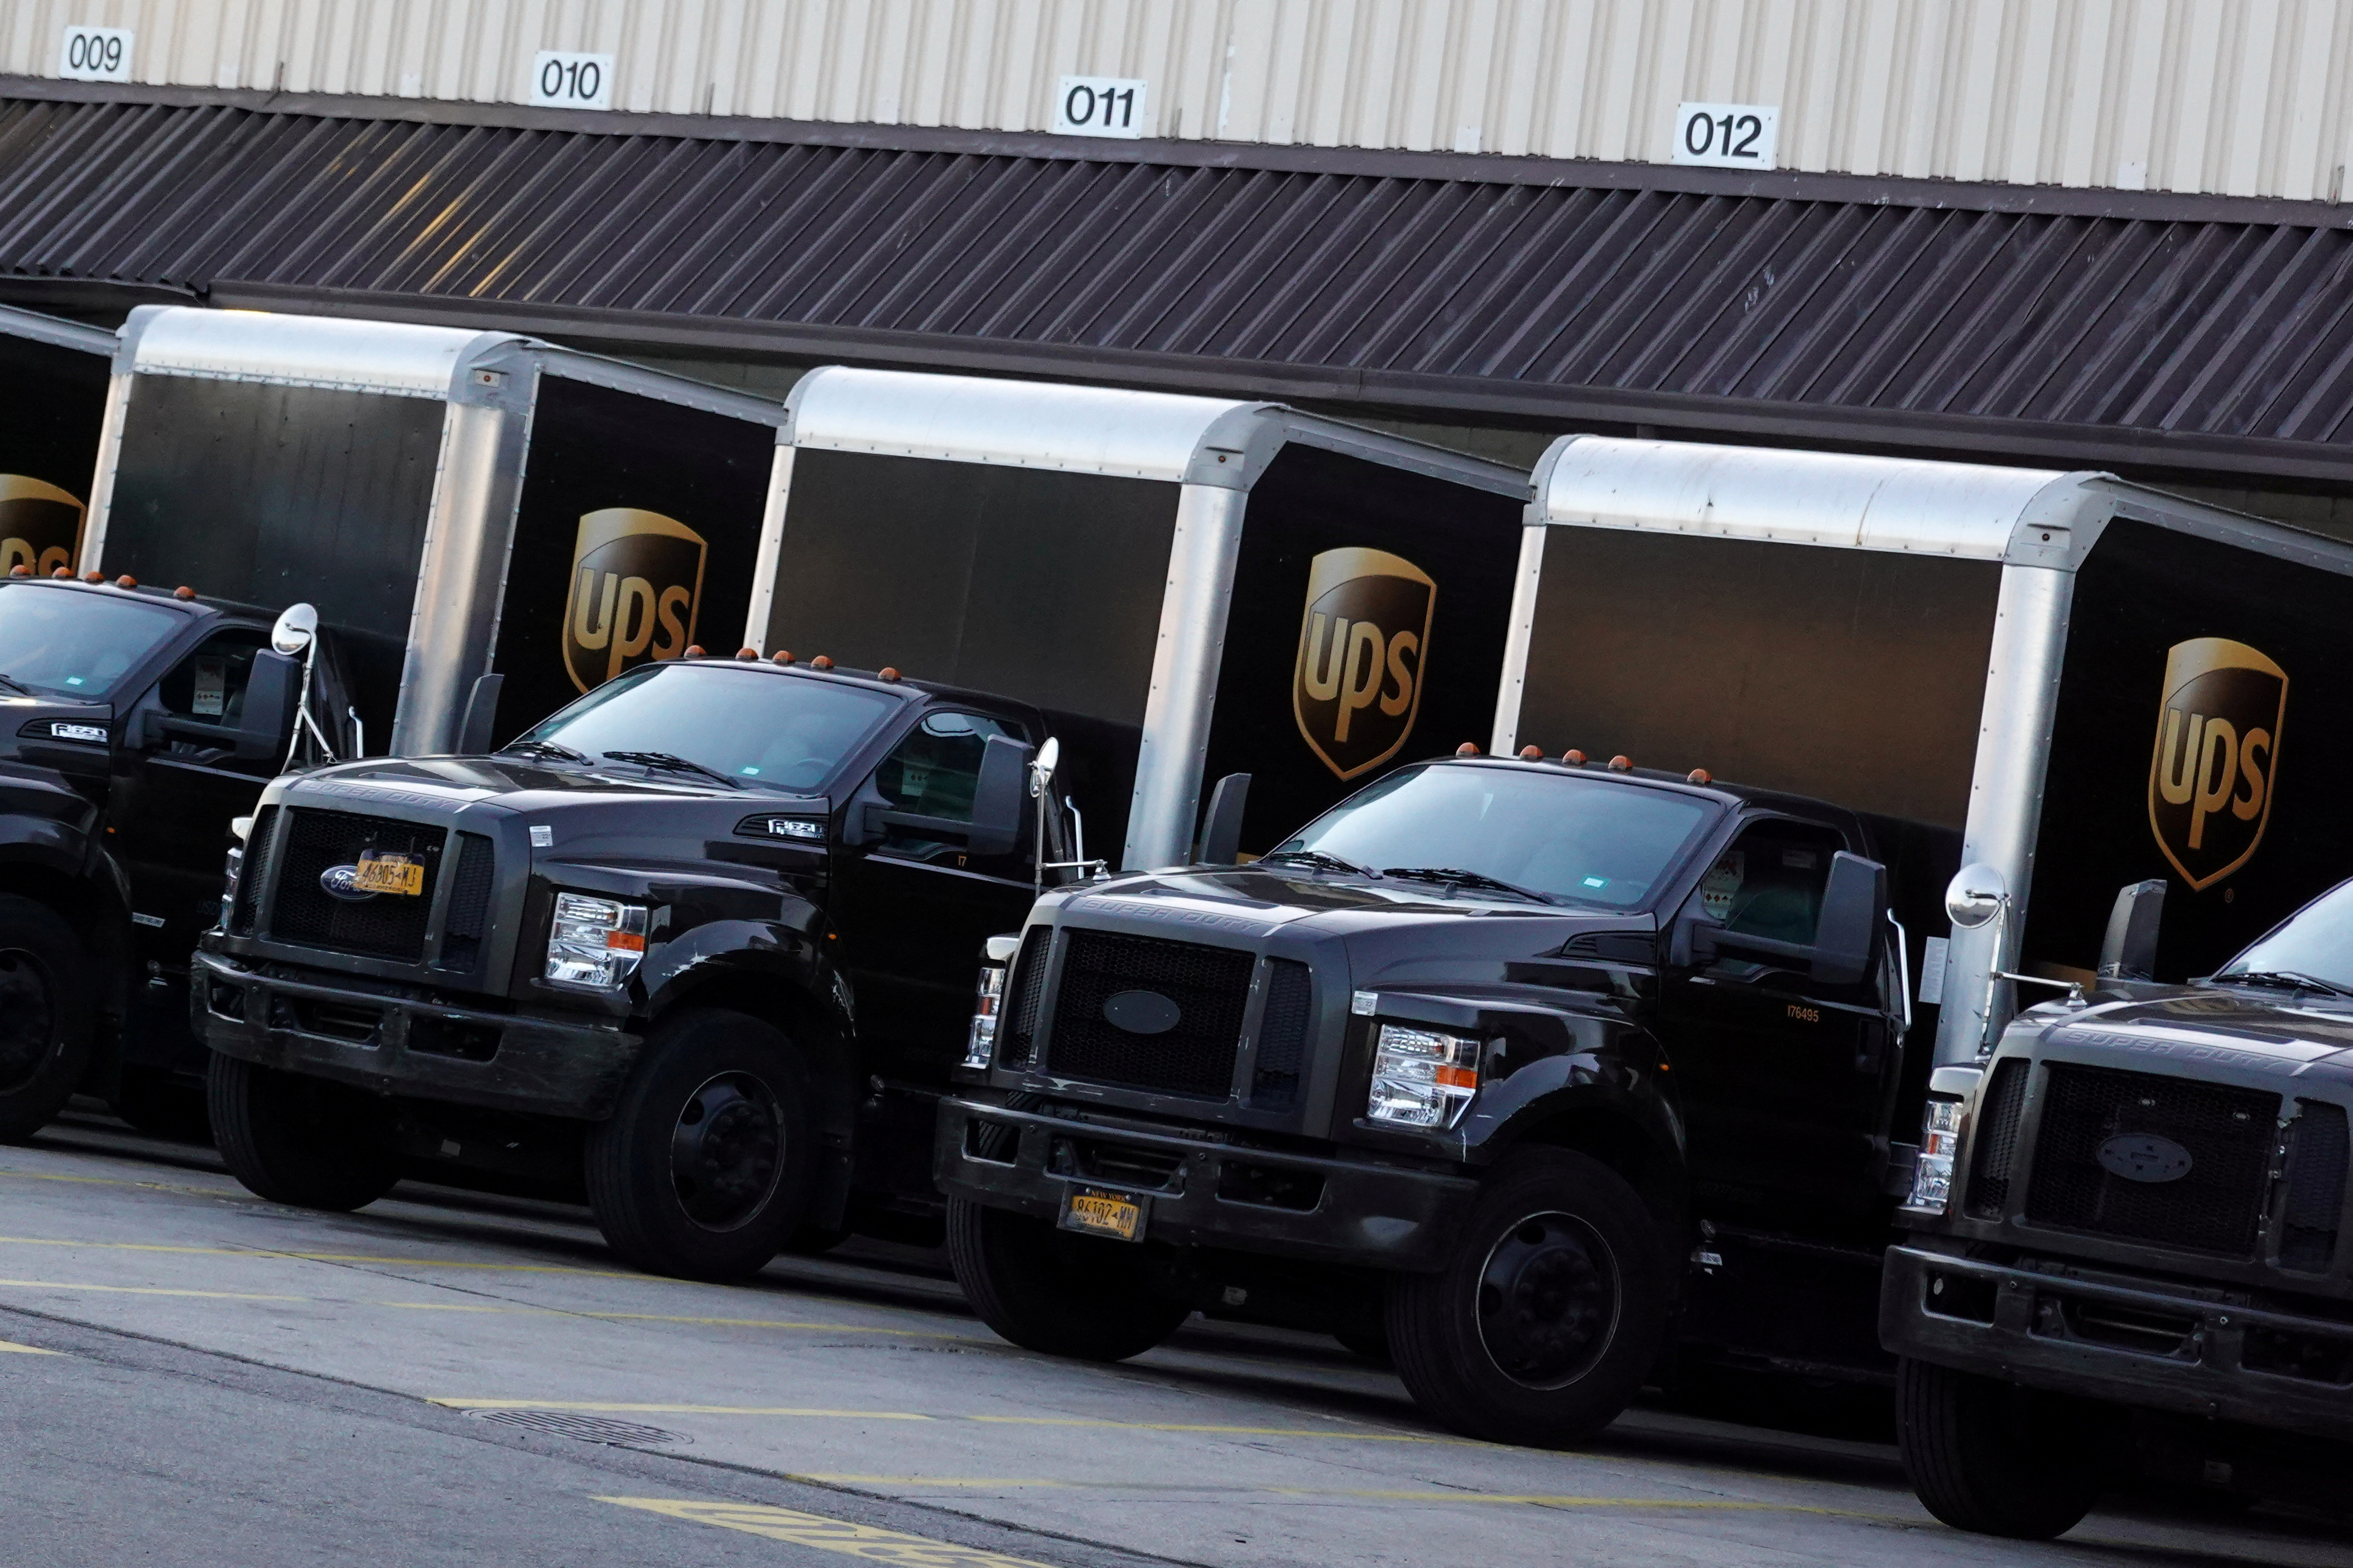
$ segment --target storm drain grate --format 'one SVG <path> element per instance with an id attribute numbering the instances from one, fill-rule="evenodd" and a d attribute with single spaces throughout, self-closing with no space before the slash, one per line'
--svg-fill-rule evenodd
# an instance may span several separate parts
<path id="1" fill-rule="evenodd" d="M 579 1440 L 614 1446 L 643 1446 L 686 1443 L 689 1437 L 657 1427 L 598 1416 L 561 1411 L 524 1409 L 470 1410 L 470 1416 Z"/>

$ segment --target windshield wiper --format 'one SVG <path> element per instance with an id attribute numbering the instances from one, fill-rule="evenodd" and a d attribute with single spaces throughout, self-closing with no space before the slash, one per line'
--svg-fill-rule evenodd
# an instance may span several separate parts
<path id="1" fill-rule="evenodd" d="M 1376 879 L 1383 875 L 1369 868 L 1328 852 L 1314 849 L 1276 850 L 1260 858 L 1258 864 L 1286 862 L 1321 868 Z"/>
<path id="2" fill-rule="evenodd" d="M 6 674 L 0 672 L 0 686 L 22 695 L 34 696 L 38 695 L 32 688 Z"/>
<path id="3" fill-rule="evenodd" d="M 1554 902 L 1548 896 L 1484 874 L 1462 868 L 1426 867 L 1386 868 L 1382 875 L 1401 879 L 1426 881 L 1502 892 L 1531 901 L 1548 904 Z"/>
<path id="4" fill-rule="evenodd" d="M 586 763 L 591 760 L 583 753 L 555 742 L 533 739 L 519 739 L 500 749 L 499 754 L 518 753 L 544 756 L 578 763 Z"/>
<path id="5" fill-rule="evenodd" d="M 677 754 L 659 751 L 608 750 L 601 753 L 607 759 L 639 764 L 648 768 L 691 773 L 706 777 L 733 789 L 741 787 L 737 781 L 705 765 Z"/>
<path id="6" fill-rule="evenodd" d="M 2282 970 L 2266 970 L 2219 974 L 2212 978 L 2218 983 L 2245 984 L 2258 986 L 2316 990 L 2332 995 L 2344 996 L 2353 995 L 2353 989 L 2297 972 Z"/>

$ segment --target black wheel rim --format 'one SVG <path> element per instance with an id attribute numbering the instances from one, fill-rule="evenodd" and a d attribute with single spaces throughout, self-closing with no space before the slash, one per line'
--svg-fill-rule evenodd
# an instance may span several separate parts
<path id="1" fill-rule="evenodd" d="M 768 1202 L 781 1175 L 785 1152 L 783 1117 L 774 1090 L 753 1074 L 733 1071 L 709 1079 L 686 1099 L 676 1121 L 671 1141 L 671 1174 L 680 1203 L 689 1218 L 707 1231 L 736 1229 L 755 1217 Z"/>
<path id="2" fill-rule="evenodd" d="M 1495 1368 L 1517 1384 L 1538 1391 L 1565 1387 L 1588 1373 L 1611 1342 L 1620 1309 L 1620 1284 L 1614 1255 L 1592 1227 L 1571 1215 L 1546 1212 L 1528 1215 L 1505 1231 L 1491 1249 L 1477 1282 L 1477 1322 L 1482 1342 Z"/>
<path id="3" fill-rule="evenodd" d="M 56 1044 L 56 1008 L 49 972 L 32 952 L 20 949 L 0 949 L 0 1094 L 22 1089 L 44 1068 Z"/>

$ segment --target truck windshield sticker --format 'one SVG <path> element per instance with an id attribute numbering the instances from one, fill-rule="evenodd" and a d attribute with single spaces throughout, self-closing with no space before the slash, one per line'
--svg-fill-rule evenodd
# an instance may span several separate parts
<path id="1" fill-rule="evenodd" d="M 675 659 L 693 642 L 707 550 L 703 537 L 679 521 L 653 511 L 613 507 L 583 515 L 577 532 L 564 621 L 563 658 L 574 684 L 582 693 L 649 659 Z"/>
<path id="2" fill-rule="evenodd" d="M 1435 581 L 1410 562 L 1385 552 L 1362 547 L 1323 552 L 1311 562 L 1293 685 L 1293 712 L 1300 732 L 1318 758 L 1341 780 L 1355 778 L 1381 765 L 1398 752 L 1411 733 L 1418 715 L 1435 599 Z"/>
<path id="3" fill-rule="evenodd" d="M 2270 814 L 2288 681 L 2283 668 L 2253 647 L 2224 638 L 2205 637 L 2179 644 L 2168 649 L 2158 710 L 2147 796 L 2150 825 L 2161 851 L 2194 891 L 2211 886 L 2245 865 L 2259 846 Z"/>
<path id="4" fill-rule="evenodd" d="M 227 676 L 226 660 L 220 658 L 198 658 L 193 661 L 192 712 L 199 717 L 220 717 L 226 712 Z"/>
<path id="5" fill-rule="evenodd" d="M 1745 877 L 1745 851 L 1732 850 L 1722 856 L 1701 884 L 1700 895 L 1703 910 L 1713 920 L 1722 922 L 1729 917 L 1732 905 Z"/>

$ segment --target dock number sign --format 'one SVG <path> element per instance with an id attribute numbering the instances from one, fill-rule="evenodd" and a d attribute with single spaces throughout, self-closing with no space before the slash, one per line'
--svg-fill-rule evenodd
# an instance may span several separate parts
<path id="1" fill-rule="evenodd" d="M 1147 83 L 1145 79 L 1065 76 L 1060 79 L 1051 130 L 1056 133 L 1139 140 L 1144 133 Z"/>
<path id="2" fill-rule="evenodd" d="M 2207 637 L 2180 643 L 2168 650 L 2156 725 L 2156 739 L 2148 788 L 2148 817 L 2160 849 L 2194 891 L 2211 886 L 2245 865 L 2260 843 L 2270 815 L 2288 685 L 2284 669 L 2256 648 L 2228 639 Z"/>
<path id="3" fill-rule="evenodd" d="M 707 551 L 703 537 L 676 520 L 648 510 L 616 507 L 588 513 L 580 520 L 565 616 L 564 660 L 572 680 L 582 693 L 649 659 L 677 659 L 692 642 Z"/>
<path id="4" fill-rule="evenodd" d="M 1322 552 L 1312 560 L 1293 687 L 1294 716 L 1305 742 L 1341 781 L 1352 779 L 1379 766 L 1399 752 L 1417 721 L 1435 599 L 1435 582 L 1417 566 L 1398 556 L 1369 548 L 1344 548 Z"/>
<path id="5" fill-rule="evenodd" d="M 1672 158 L 1673 163 L 1768 171 L 1778 167 L 1778 108 L 1765 105 L 1686 102 L 1680 105 L 1675 118 Z"/>

